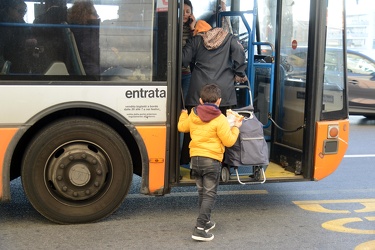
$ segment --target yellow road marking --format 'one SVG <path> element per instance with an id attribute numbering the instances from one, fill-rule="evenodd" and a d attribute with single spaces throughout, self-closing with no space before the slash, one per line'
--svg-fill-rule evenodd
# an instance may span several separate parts
<path id="1" fill-rule="evenodd" d="M 362 243 L 356 247 L 355 248 L 354 250 L 374 250 L 375 248 L 375 240 L 371 240 L 373 241 L 370 241 Z"/>
<path id="2" fill-rule="evenodd" d="M 346 224 L 351 223 L 360 222 L 364 221 L 360 218 L 356 217 L 351 217 L 353 218 L 344 218 L 328 221 L 322 224 L 322 227 L 328 230 L 345 233 L 360 234 L 375 234 L 375 230 L 368 230 L 351 228 L 346 225 Z M 374 221 L 375 223 L 375 217 L 364 217 L 369 221 Z"/>
<path id="3" fill-rule="evenodd" d="M 322 200 L 300 201 L 293 201 L 294 204 L 305 210 L 322 213 L 332 213 L 345 214 L 352 213 L 348 210 L 340 210 L 328 209 L 323 206 L 323 204 L 337 204 L 342 203 L 340 204 L 353 203 L 358 203 L 364 206 L 364 208 L 355 210 L 354 211 L 358 213 L 373 212 L 375 212 L 375 199 L 350 199 L 346 200 Z"/>

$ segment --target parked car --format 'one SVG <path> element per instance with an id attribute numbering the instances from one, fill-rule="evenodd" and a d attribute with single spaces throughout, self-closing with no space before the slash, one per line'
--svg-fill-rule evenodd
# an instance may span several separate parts
<path id="1" fill-rule="evenodd" d="M 362 53 L 349 49 L 347 51 L 347 75 L 349 99 L 349 115 L 362 115 L 368 118 L 375 118 L 375 59 Z M 295 50 L 289 50 L 288 52 L 287 60 L 291 67 L 292 74 L 298 74 L 298 72 L 305 72 L 307 57 L 307 49 L 302 47 Z M 337 66 L 342 59 L 342 50 L 333 48 L 328 48 L 325 61 L 327 68 Z"/>
<path id="2" fill-rule="evenodd" d="M 368 56 L 358 52 L 350 50 L 347 50 L 347 66 L 348 70 L 347 74 L 349 97 L 349 114 L 356 115 L 362 115 L 368 118 L 375 118 L 375 60 Z"/>

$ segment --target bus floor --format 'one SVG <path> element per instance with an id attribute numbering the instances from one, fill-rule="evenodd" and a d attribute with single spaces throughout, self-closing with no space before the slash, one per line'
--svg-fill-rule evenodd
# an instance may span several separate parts
<path id="1" fill-rule="evenodd" d="M 270 180 L 295 179 L 303 179 L 302 175 L 296 175 L 295 173 L 288 171 L 280 165 L 276 164 L 277 163 L 270 162 L 268 166 L 265 169 L 265 173 L 266 179 Z M 251 166 L 240 166 L 239 165 L 238 170 L 240 176 L 240 180 L 246 181 L 251 178 L 248 177 L 253 174 L 253 167 Z M 190 178 L 190 169 L 184 166 L 180 167 L 180 174 L 183 178 L 179 181 L 181 182 L 187 182 L 194 181 L 194 180 Z M 233 167 L 231 167 L 230 170 L 230 176 L 229 181 L 237 181 L 237 177 L 235 171 Z M 261 176 L 260 181 L 264 180 Z"/>

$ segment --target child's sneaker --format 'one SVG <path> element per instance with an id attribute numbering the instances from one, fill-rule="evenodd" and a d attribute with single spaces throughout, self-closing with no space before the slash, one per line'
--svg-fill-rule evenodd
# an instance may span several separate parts
<path id="1" fill-rule="evenodd" d="M 192 238 L 193 239 L 199 241 L 211 241 L 214 237 L 214 235 L 210 233 L 208 233 L 203 229 L 198 229 L 196 226 L 193 231 Z"/>
<path id="2" fill-rule="evenodd" d="M 207 222 L 207 223 L 204 228 L 205 231 L 207 232 L 214 228 L 215 228 L 216 224 L 215 222 L 211 221 Z"/>

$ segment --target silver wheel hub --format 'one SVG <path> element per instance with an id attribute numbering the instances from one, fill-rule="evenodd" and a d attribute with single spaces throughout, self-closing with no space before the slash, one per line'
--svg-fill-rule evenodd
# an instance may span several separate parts
<path id="1" fill-rule="evenodd" d="M 52 185 L 56 193 L 61 196 L 73 200 L 86 200 L 94 196 L 104 189 L 108 170 L 108 165 L 110 163 L 104 151 L 100 148 L 85 142 L 71 142 L 58 148 L 47 163 L 47 178 Z"/>

